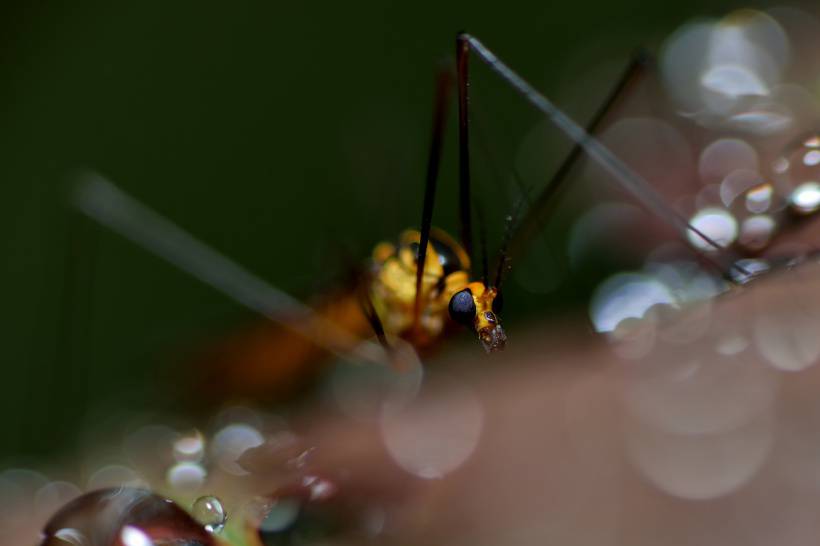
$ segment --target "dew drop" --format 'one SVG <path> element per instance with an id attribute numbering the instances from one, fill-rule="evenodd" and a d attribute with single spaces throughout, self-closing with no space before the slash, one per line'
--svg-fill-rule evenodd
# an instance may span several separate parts
<path id="1" fill-rule="evenodd" d="M 261 445 L 265 442 L 263 437 L 256 427 L 243 423 L 233 423 L 221 429 L 214 436 L 210 448 L 211 454 L 221 469 L 230 474 L 239 476 L 247 474 L 236 461 L 247 450 Z"/>
<path id="2" fill-rule="evenodd" d="M 166 480 L 169 485 L 175 489 L 182 491 L 194 491 L 203 485 L 207 477 L 207 472 L 203 466 L 195 462 L 180 462 L 169 468 L 166 474 Z"/>
<path id="3" fill-rule="evenodd" d="M 702 233 L 706 235 L 721 247 L 727 247 L 734 242 L 738 234 L 738 226 L 737 222 L 730 212 L 724 209 L 713 207 L 700 209 L 690 220 L 690 224 Z M 713 253 L 716 249 L 692 230 L 688 230 L 687 236 L 691 244 L 700 250 Z"/>
<path id="4" fill-rule="evenodd" d="M 800 214 L 808 214 L 813 212 L 820 208 L 820 183 L 813 181 L 802 184 L 794 189 L 790 197 L 790 204 L 793 210 Z"/>
<path id="5" fill-rule="evenodd" d="M 750 189 L 746 194 L 746 207 L 748 211 L 759 214 L 765 212 L 770 208 L 774 191 L 772 185 L 768 183 L 764 183 Z"/>
<path id="6" fill-rule="evenodd" d="M 54 545 L 55 546 L 59 545 L 72 546 L 90 546 L 90 542 L 85 535 L 76 529 L 70 528 L 63 528 L 54 532 L 52 538 L 51 536 L 52 542 L 45 542 L 44 544 Z"/>
<path id="7" fill-rule="evenodd" d="M 120 535 L 120 541 L 123 546 L 156 546 L 148 535 L 137 527 L 127 525 L 122 528 Z"/>
<path id="8" fill-rule="evenodd" d="M 125 487 L 94 491 L 81 496 L 66 504 L 52 516 L 43 529 L 43 540 L 40 546 L 164 546 L 168 545 L 207 546 L 214 545 L 211 536 L 196 521 L 177 505 L 146 490 Z"/>
<path id="9" fill-rule="evenodd" d="M 206 530 L 213 533 L 221 531 L 227 520 L 227 514 L 220 500 L 214 496 L 207 495 L 200 497 L 193 503 L 192 510 L 192 514 L 195 519 L 204 526 Z"/>
<path id="10" fill-rule="evenodd" d="M 735 267 L 730 268 L 730 274 L 733 281 L 739 284 L 745 284 L 755 278 L 769 271 L 771 267 L 765 260 L 757 259 L 741 259 L 734 263 Z"/>
<path id="11" fill-rule="evenodd" d="M 205 440 L 202 434 L 195 430 L 190 433 L 179 438 L 173 443 L 173 452 L 174 458 L 178 461 L 188 461 L 197 462 L 201 461 L 204 455 L 205 445 Z"/>
<path id="12" fill-rule="evenodd" d="M 265 546 L 289 546 L 305 544 L 322 543 L 329 538 L 336 536 L 346 529 L 347 516 L 331 503 L 311 501 L 300 495 L 282 495 L 263 503 L 255 528 L 256 534 L 260 543 Z"/>
<path id="13" fill-rule="evenodd" d="M 747 218 L 742 222 L 740 230 L 739 243 L 744 247 L 752 251 L 756 251 L 761 250 L 767 246 L 771 239 L 777 226 L 773 218 L 768 215 L 755 215 Z"/>

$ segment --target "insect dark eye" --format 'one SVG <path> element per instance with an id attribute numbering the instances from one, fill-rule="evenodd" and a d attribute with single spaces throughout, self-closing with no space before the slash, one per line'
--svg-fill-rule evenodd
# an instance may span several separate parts
<path id="1" fill-rule="evenodd" d="M 501 313 L 503 309 L 503 295 L 499 292 L 493 300 L 492 305 L 492 311 L 497 315 Z"/>
<path id="2" fill-rule="evenodd" d="M 475 318 L 476 308 L 472 295 L 469 289 L 465 289 L 455 294 L 451 299 L 449 305 L 449 312 L 451 317 L 454 321 L 466 326 L 471 327 Z"/>

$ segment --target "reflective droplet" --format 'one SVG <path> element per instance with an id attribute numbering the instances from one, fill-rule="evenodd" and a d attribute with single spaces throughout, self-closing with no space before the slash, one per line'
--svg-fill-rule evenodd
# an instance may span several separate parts
<path id="1" fill-rule="evenodd" d="M 775 103 L 769 103 L 756 105 L 756 109 L 752 109 L 730 116 L 728 120 L 727 126 L 756 135 L 765 136 L 783 131 L 790 127 L 793 121 L 793 115 L 784 107 Z"/>
<path id="2" fill-rule="evenodd" d="M 414 348 L 404 340 L 394 339 L 389 341 L 401 357 L 401 366 L 386 366 L 380 363 L 352 362 L 341 360 L 337 362 L 328 378 L 327 392 L 339 408 L 348 416 L 363 420 L 376 420 L 384 410 L 395 411 L 409 403 L 417 396 L 424 376 L 424 368 Z"/>
<path id="3" fill-rule="evenodd" d="M 54 542 L 53 541 L 54 546 L 60 545 L 81 546 L 92 546 L 91 543 L 85 535 L 76 529 L 70 528 L 64 528 L 56 531 L 53 536 Z"/>
<path id="4" fill-rule="evenodd" d="M 809 150 L 803 157 L 803 161 L 804 165 L 809 166 L 815 166 L 820 164 L 820 150 Z"/>
<path id="5" fill-rule="evenodd" d="M 182 509 L 172 502 L 144 490 L 125 487 L 95 491 L 81 496 L 65 505 L 49 520 L 44 529 L 42 546 L 125 546 L 139 546 L 174 544 L 184 544 L 188 546 L 211 546 L 213 541 L 210 535 Z M 77 542 L 86 539 L 91 542 Z"/>
<path id="6" fill-rule="evenodd" d="M 716 347 L 716 351 L 720 354 L 726 356 L 733 356 L 739 354 L 747 349 L 749 345 L 749 341 L 744 337 L 738 334 L 730 334 L 718 339 Z"/>
<path id="7" fill-rule="evenodd" d="M 730 207 L 735 199 L 754 188 L 763 184 L 763 179 L 758 172 L 749 170 L 735 170 L 729 174 L 721 181 L 720 188 L 721 201 L 725 207 Z"/>
<path id="8" fill-rule="evenodd" d="M 168 469 L 166 476 L 166 480 L 172 488 L 182 491 L 195 491 L 203 485 L 207 477 L 207 472 L 203 466 L 198 463 L 192 462 L 180 462 Z"/>
<path id="9" fill-rule="evenodd" d="M 734 263 L 735 267 L 730 268 L 730 274 L 733 281 L 739 284 L 744 284 L 761 275 L 769 271 L 770 267 L 769 263 L 764 260 L 758 259 L 741 259 Z"/>
<path id="10" fill-rule="evenodd" d="M 453 381 L 447 396 L 429 397 L 422 396 L 397 412 L 385 413 L 380 422 L 381 435 L 388 452 L 396 463 L 407 472 L 423 479 L 437 479 L 445 476 L 458 468 L 468 460 L 478 444 L 483 426 L 483 409 L 477 397 L 463 384 Z"/>
<path id="11" fill-rule="evenodd" d="M 713 142 L 703 149 L 700 155 L 698 169 L 702 184 L 719 183 L 731 173 L 740 170 L 752 172 L 756 172 L 759 167 L 758 155 L 754 148 L 744 140 L 732 138 L 724 138 Z"/>
<path id="12" fill-rule="evenodd" d="M 662 491 L 677 497 L 693 500 L 713 499 L 731 493 L 751 480 L 759 471 L 768 457 L 773 443 L 772 416 L 767 412 L 736 428 L 712 434 L 681 434 L 659 430 L 634 421 L 628 431 L 629 453 L 631 461 L 648 480 Z"/>
<path id="13" fill-rule="evenodd" d="M 820 360 L 820 318 L 813 313 L 808 313 L 802 310 L 797 310 L 787 313 L 775 313 L 767 310 L 754 317 L 754 337 L 756 346 L 764 358 L 775 368 L 785 371 L 800 371 L 812 366 Z"/>
<path id="14" fill-rule="evenodd" d="M 792 209 L 796 212 L 802 214 L 808 214 L 816 211 L 820 206 L 820 183 L 813 181 L 802 184 L 794 189 L 789 199 Z"/>
<path id="15" fill-rule="evenodd" d="M 767 84 L 753 71 L 737 65 L 717 65 L 703 73 L 700 80 L 701 85 L 708 90 L 733 98 L 738 98 L 745 95 L 768 95 L 770 90 Z"/>
<path id="16" fill-rule="evenodd" d="M 299 515 L 301 504 L 300 500 L 296 498 L 279 498 L 272 501 L 267 505 L 266 510 L 258 527 L 259 532 L 263 536 L 283 533 L 292 527 Z"/>
<path id="17" fill-rule="evenodd" d="M 790 164 L 788 160 L 784 157 L 780 157 L 775 160 L 772 165 L 772 170 L 776 173 L 781 174 L 786 173 L 789 168 Z"/>
<path id="18" fill-rule="evenodd" d="M 219 532 L 224 526 L 227 520 L 227 514 L 220 500 L 214 496 L 201 496 L 192 504 L 192 514 L 195 519 L 204 526 L 207 531 L 212 532 Z"/>
<path id="19" fill-rule="evenodd" d="M 748 211 L 757 214 L 764 213 L 771 207 L 774 190 L 771 184 L 763 183 L 750 189 L 746 194 L 746 207 Z"/>
<path id="20" fill-rule="evenodd" d="M 86 490 L 92 490 L 122 486 L 135 487 L 142 487 L 143 482 L 134 470 L 124 466 L 115 464 L 104 466 L 93 473 L 86 486 Z"/>
<path id="21" fill-rule="evenodd" d="M 173 429 L 164 425 L 148 425 L 142 427 L 125 437 L 123 441 L 123 451 L 129 459 L 133 466 L 143 471 L 147 469 L 162 470 L 173 461 L 172 454 L 172 445 L 178 435 Z"/>
<path id="22" fill-rule="evenodd" d="M 259 542 L 265 546 L 284 546 L 321 544 L 338 537 L 342 533 L 350 530 L 353 515 L 345 506 L 332 502 L 310 500 L 309 494 L 298 485 L 267 499 L 259 499 L 251 509 L 253 513 L 249 519 L 248 523 Z"/>
<path id="23" fill-rule="evenodd" d="M 660 304 L 676 305 L 676 301 L 674 296 L 666 285 L 651 275 L 635 273 L 614 274 L 596 289 L 590 304 L 590 317 L 597 332 L 613 332 L 622 320 L 633 318 L 641 319 L 651 307 Z"/>
<path id="24" fill-rule="evenodd" d="M 66 503 L 81 495 L 81 490 L 76 486 L 67 482 L 58 481 L 52 482 L 44 486 L 37 491 L 34 498 L 35 508 L 39 513 L 46 517 L 49 516 Z"/>
<path id="25" fill-rule="evenodd" d="M 127 525 L 122 528 L 120 535 L 120 541 L 123 546 L 156 546 L 149 536 L 137 527 Z"/>
<path id="26" fill-rule="evenodd" d="M 724 209 L 716 208 L 704 208 L 697 212 L 690 220 L 691 225 L 709 238 L 719 246 L 725 248 L 734 242 L 738 234 L 738 227 L 737 222 L 730 212 Z M 691 230 L 687 230 L 687 237 L 691 244 L 700 250 L 710 252 L 716 251 L 715 247 Z"/>
<path id="27" fill-rule="evenodd" d="M 337 492 L 337 486 L 332 482 L 313 475 L 303 477 L 302 484 L 310 493 L 310 500 L 323 500 L 333 497 Z"/>
<path id="28" fill-rule="evenodd" d="M 190 461 L 197 462 L 201 461 L 204 455 L 205 445 L 205 440 L 203 436 L 198 430 L 194 431 L 177 439 L 173 445 L 173 452 L 174 456 L 177 461 Z"/>
<path id="29" fill-rule="evenodd" d="M 767 215 L 755 215 L 747 218 L 741 223 L 740 234 L 738 240 L 739 244 L 749 250 L 758 251 L 766 247 L 770 241 L 777 225 L 773 218 Z"/>
<path id="30" fill-rule="evenodd" d="M 239 476 L 247 474 L 236 462 L 241 455 L 249 449 L 263 444 L 264 439 L 260 432 L 253 426 L 243 423 L 235 423 L 227 426 L 216 433 L 211 442 L 211 453 L 221 469 L 230 474 Z"/>

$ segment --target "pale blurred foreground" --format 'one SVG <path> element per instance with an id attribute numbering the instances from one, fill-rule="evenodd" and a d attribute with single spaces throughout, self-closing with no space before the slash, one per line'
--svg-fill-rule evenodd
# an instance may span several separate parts
<path id="1" fill-rule="evenodd" d="M 564 327 L 532 332 L 529 340 L 520 339 L 502 361 L 477 363 L 473 352 L 463 364 L 429 373 L 430 381 L 414 399 L 382 406 L 372 417 L 341 417 L 320 412 L 290 420 L 310 450 L 311 473 L 332 477 L 340 495 L 380 511 L 367 542 L 393 544 L 668 544 L 815 544 L 820 500 L 820 375 L 814 365 L 820 357 L 820 265 L 813 262 L 764 278 L 730 294 L 678 313 L 651 312 L 641 321 L 634 321 L 626 340 L 609 346 Z M 282 447 L 282 434 L 261 435 L 267 442 L 235 455 L 248 476 L 237 467 L 232 481 L 213 478 L 202 491 L 222 496 L 229 513 L 240 519 L 242 499 L 282 489 L 288 479 L 283 464 L 294 453 Z M 3 544 L 30 544 L 49 514 L 9 497 L 4 516 L 18 535 L 4 537 Z M 362 542 L 343 537 L 325 537 L 321 542 Z"/>

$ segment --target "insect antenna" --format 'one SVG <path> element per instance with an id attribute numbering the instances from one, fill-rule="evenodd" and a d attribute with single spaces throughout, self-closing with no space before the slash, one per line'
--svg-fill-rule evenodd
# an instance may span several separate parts
<path id="1" fill-rule="evenodd" d="M 526 200 L 526 195 L 522 195 L 516 204 L 513 213 L 507 217 L 504 238 L 499 253 L 494 286 L 500 294 L 504 274 L 509 268 L 510 259 L 509 246 L 514 232 L 517 226 L 521 211 Z"/>
<path id="2" fill-rule="evenodd" d="M 428 156 L 419 245 L 416 268 L 416 281 L 414 307 L 414 328 L 418 327 L 421 308 L 422 283 L 433 213 L 439 168 L 442 152 L 444 127 L 446 120 L 448 102 L 452 83 L 451 67 L 440 68 L 437 78 L 431 142 Z"/>
<path id="3" fill-rule="evenodd" d="M 352 357 L 368 362 L 387 363 L 388 359 L 382 347 L 375 343 L 359 340 L 332 322 L 320 316 L 296 299 L 259 278 L 127 194 L 110 182 L 96 174 L 88 174 L 81 177 L 74 190 L 74 205 L 85 215 L 219 291 L 234 301 L 309 339 L 318 345 L 344 359 Z"/>
<path id="4" fill-rule="evenodd" d="M 471 49 L 495 73 L 506 82 L 527 101 L 544 114 L 580 148 L 614 177 L 624 189 L 628 191 L 651 212 L 664 221 L 672 224 L 685 236 L 689 231 L 710 246 L 719 251 L 724 250 L 719 244 L 689 222 L 657 194 L 649 183 L 614 154 L 604 145 L 571 119 L 567 115 L 503 62 L 476 38 L 466 33 L 460 33 L 457 37 L 459 97 L 460 133 L 467 128 L 467 58 Z M 725 276 L 729 276 L 726 268 L 714 258 L 707 257 Z M 744 274 L 749 274 L 740 266 L 733 262 L 729 267 L 737 270 Z M 465 139 L 460 146 L 467 144 Z M 469 181 L 469 169 L 466 174 Z"/>

